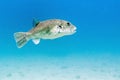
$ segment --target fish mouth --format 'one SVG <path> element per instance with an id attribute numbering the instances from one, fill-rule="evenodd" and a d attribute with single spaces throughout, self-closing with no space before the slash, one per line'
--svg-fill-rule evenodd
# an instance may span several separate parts
<path id="1" fill-rule="evenodd" d="M 75 27 L 70 31 L 69 35 L 71 35 L 75 33 L 76 33 L 76 27 Z"/>
<path id="2" fill-rule="evenodd" d="M 75 26 L 72 31 L 74 33 L 75 33 L 77 28 Z"/>

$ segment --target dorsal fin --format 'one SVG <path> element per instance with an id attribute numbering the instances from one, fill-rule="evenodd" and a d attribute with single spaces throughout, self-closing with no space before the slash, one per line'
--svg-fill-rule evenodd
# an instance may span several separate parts
<path id="1" fill-rule="evenodd" d="M 33 27 L 36 27 L 39 23 L 39 21 L 37 19 L 33 18 Z"/>

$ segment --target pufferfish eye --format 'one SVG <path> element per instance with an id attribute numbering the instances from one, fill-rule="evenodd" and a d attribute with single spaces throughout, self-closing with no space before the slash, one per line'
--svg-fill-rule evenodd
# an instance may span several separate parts
<path id="1" fill-rule="evenodd" d="M 67 25 L 70 26 L 70 24 L 71 23 L 67 22 Z"/>

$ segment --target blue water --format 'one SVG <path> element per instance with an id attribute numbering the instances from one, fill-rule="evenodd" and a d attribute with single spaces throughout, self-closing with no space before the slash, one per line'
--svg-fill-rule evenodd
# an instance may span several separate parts
<path id="1" fill-rule="evenodd" d="M 0 3 L 0 80 L 119 80 L 120 78 L 120 0 L 1 0 Z M 41 21 L 55 18 L 67 20 L 76 25 L 77 31 L 74 35 L 62 37 L 54 40 L 41 40 L 40 45 L 35 45 L 30 41 L 22 48 L 17 48 L 13 35 L 15 32 L 24 31 L 26 32 L 32 28 L 32 22 L 33 18 L 37 18 Z"/>

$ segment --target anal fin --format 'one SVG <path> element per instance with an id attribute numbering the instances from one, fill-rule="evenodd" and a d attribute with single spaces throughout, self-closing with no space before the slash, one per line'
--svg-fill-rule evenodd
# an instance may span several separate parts
<path id="1" fill-rule="evenodd" d="M 38 44 L 40 43 L 40 39 L 32 39 L 33 43 L 37 45 Z"/>

